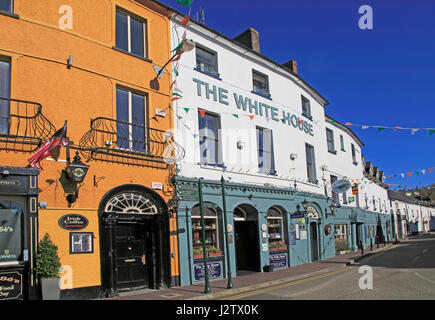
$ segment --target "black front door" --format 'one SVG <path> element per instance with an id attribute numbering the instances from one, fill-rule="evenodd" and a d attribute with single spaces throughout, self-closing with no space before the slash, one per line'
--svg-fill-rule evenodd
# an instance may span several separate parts
<path id="1" fill-rule="evenodd" d="M 145 225 L 137 222 L 126 222 L 118 221 L 115 228 L 115 272 L 117 287 L 120 289 L 147 287 L 149 283 L 149 268 L 148 259 L 150 255 L 149 248 L 151 248 L 151 241 L 150 232 L 146 230 Z"/>
<path id="2" fill-rule="evenodd" d="M 260 270 L 259 243 L 258 229 L 256 221 L 235 221 L 235 233 L 236 255 L 236 260 L 237 270 L 261 271 Z"/>
<path id="3" fill-rule="evenodd" d="M 317 261 L 318 259 L 318 240 L 317 225 L 316 223 L 312 223 L 310 224 L 311 244 L 311 253 L 312 261 Z"/>

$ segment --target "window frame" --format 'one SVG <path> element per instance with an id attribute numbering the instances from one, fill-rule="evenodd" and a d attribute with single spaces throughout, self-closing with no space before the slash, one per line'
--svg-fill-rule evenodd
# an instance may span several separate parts
<path id="1" fill-rule="evenodd" d="M 1 97 L 6 99 L 10 99 L 11 95 L 12 85 L 12 59 L 9 57 L 0 55 L 0 62 L 3 62 L 9 65 L 8 80 L 7 78 L 8 88 L 7 96 Z M 10 105 L 8 101 L 1 100 L 7 104 L 8 106 L 8 112 L 7 110 L 8 117 L 4 119 L 7 120 L 8 125 L 7 126 L 7 132 L 3 133 L 0 130 L 0 135 L 9 135 L 10 131 L 10 122 L 9 124 L 10 118 Z"/>
<path id="2" fill-rule="evenodd" d="M 128 110 L 127 108 L 128 116 L 128 121 L 119 120 L 128 123 L 128 138 L 129 148 L 119 147 L 118 144 L 118 129 L 116 134 L 117 140 L 117 149 L 137 153 L 148 153 L 149 147 L 148 116 L 149 112 L 148 107 L 149 106 L 148 99 L 148 94 L 143 92 L 138 91 L 133 89 L 121 86 L 116 86 L 116 101 L 118 97 L 117 95 L 119 90 L 123 91 L 128 93 Z M 133 102 L 132 98 L 132 94 L 141 95 L 144 99 L 144 117 L 143 121 L 144 131 L 143 150 L 134 150 L 133 131 L 133 125 L 135 124 L 132 120 L 133 117 L 132 112 Z M 118 103 L 116 103 L 116 121 L 118 121 L 118 107 Z"/>
<path id="3" fill-rule="evenodd" d="M 259 126 L 256 126 L 257 148 L 257 155 L 258 167 L 259 173 L 270 175 L 276 175 L 275 165 L 274 152 L 273 135 L 273 131 L 270 129 Z M 264 142 L 263 144 L 263 148 L 260 148 L 259 133 L 259 131 L 263 132 L 262 136 L 265 137 L 264 132 L 267 131 L 270 137 L 269 146 L 270 144 L 270 150 L 268 150 L 264 149 Z M 263 152 L 263 156 L 265 154 L 270 154 L 270 168 L 268 167 L 269 168 L 260 167 L 260 152 Z"/>
<path id="4" fill-rule="evenodd" d="M 344 140 L 344 136 L 340 134 L 340 141 L 341 147 L 341 151 L 345 152 L 346 151 L 345 148 Z"/>
<path id="5" fill-rule="evenodd" d="M 254 69 L 252 69 L 252 82 L 253 88 L 252 93 L 257 94 L 261 96 L 266 98 L 271 99 L 270 89 L 269 80 L 269 76 L 265 74 Z M 266 88 L 265 92 L 256 90 L 256 85 L 255 87 L 254 81 L 256 80 L 256 76 L 264 79 L 265 81 Z"/>
<path id="6" fill-rule="evenodd" d="M 352 143 L 351 142 L 352 157 L 353 163 L 354 165 L 358 165 L 358 163 L 356 159 L 356 149 L 354 144 Z"/>
<path id="7" fill-rule="evenodd" d="M 14 15 L 14 0 L 9 0 L 10 6 L 10 11 L 2 10 L 0 8 L 0 12 L 12 15 L 13 13 Z"/>
<path id="8" fill-rule="evenodd" d="M 328 152 L 333 153 L 331 154 L 336 154 L 337 152 L 335 149 L 334 133 L 332 129 L 326 128 L 326 132 L 327 144 Z"/>
<path id="9" fill-rule="evenodd" d="M 306 158 L 307 174 L 308 182 L 315 184 L 318 184 L 317 174 L 316 170 L 315 151 L 314 146 L 311 145 L 307 143 L 305 143 L 305 152 Z M 312 163 L 309 163 L 309 159 L 308 154 L 309 152 L 312 157 Z M 310 177 L 310 168 L 314 177 Z"/>
<path id="10" fill-rule="evenodd" d="M 148 47 L 148 20 L 120 7 L 116 6 L 115 19 L 115 49 L 142 59 L 149 60 L 148 54 L 149 56 Z M 131 49 L 132 44 L 131 40 L 132 36 L 131 23 L 132 18 L 142 23 L 143 41 L 143 55 L 132 52 Z M 127 50 L 118 46 L 116 17 L 118 12 L 127 16 Z"/>
<path id="11" fill-rule="evenodd" d="M 211 247 L 215 247 L 222 253 L 224 248 L 223 249 L 222 222 L 221 224 L 222 214 L 220 209 L 216 204 L 216 207 L 204 207 L 204 221 L 205 231 L 213 232 L 215 240 L 208 243 L 206 238 L 206 248 Z M 201 216 L 200 211 L 198 205 L 193 208 L 191 214 L 192 238 L 192 250 L 197 248 L 202 249 L 203 247 L 202 237 Z M 195 233 L 198 233 L 198 239 L 195 239 Z M 206 204 L 215 204 L 211 202 L 205 202 L 205 206 Z M 209 224 L 211 228 L 207 229 Z M 213 224 L 216 226 L 213 228 Z M 205 235 L 208 237 L 208 234 Z"/>
<path id="12" fill-rule="evenodd" d="M 200 165 L 206 165 L 223 166 L 221 152 L 221 145 L 222 141 L 220 135 L 221 123 L 221 119 L 220 115 L 212 112 L 206 111 L 203 117 L 202 116 L 198 110 L 198 129 L 200 148 Z M 215 147 L 215 156 L 214 163 L 208 163 L 208 158 L 203 158 L 201 147 L 201 142 L 204 136 L 206 140 L 210 139 L 215 141 L 214 145 Z M 210 137 L 201 134 L 201 130 L 200 126 L 201 120 L 199 119 L 207 117 L 205 116 L 213 117 L 214 119 L 216 130 L 215 137 Z M 207 126 L 202 129 L 208 129 Z M 207 124 L 207 121 L 204 123 Z"/>
<path id="13" fill-rule="evenodd" d="M 283 245 L 287 246 L 287 238 L 286 236 L 287 234 L 285 230 L 286 221 L 284 220 L 285 216 L 281 210 L 272 207 L 268 209 L 267 213 L 266 218 L 268 229 L 268 237 L 269 245 L 274 242 L 278 242 L 282 241 Z M 272 238 L 270 235 L 272 234 L 273 228 L 276 228 L 279 230 L 279 238 L 275 237 L 276 238 Z M 278 216 L 274 216 L 270 214 L 271 210 L 275 211 L 280 215 Z M 271 223 L 272 222 L 278 222 L 276 227 L 275 224 Z M 276 231 L 274 234 L 276 235 Z"/>
<path id="14" fill-rule="evenodd" d="M 304 116 L 311 120 L 312 120 L 311 108 L 310 101 L 309 99 L 302 95 L 301 96 L 302 114 Z M 307 113 L 305 109 L 304 111 L 304 106 L 307 106 Z"/>
<path id="15" fill-rule="evenodd" d="M 69 250 L 70 254 L 93 254 L 94 252 L 94 236 L 93 232 L 70 232 L 69 235 Z M 90 247 L 91 251 L 74 251 L 74 249 L 73 244 L 74 244 L 73 240 L 73 236 L 76 236 L 74 235 L 88 236 L 90 240 Z"/>
<path id="16" fill-rule="evenodd" d="M 196 43 L 195 48 L 195 67 L 194 69 L 198 71 L 206 74 L 211 76 L 219 78 L 220 77 L 218 65 L 218 53 L 215 51 L 204 46 L 200 44 Z M 215 68 L 215 72 L 211 72 L 203 69 L 198 66 L 198 50 L 202 51 L 213 56 L 214 65 L 212 66 Z M 208 65 L 210 64 L 206 63 L 204 63 Z"/>

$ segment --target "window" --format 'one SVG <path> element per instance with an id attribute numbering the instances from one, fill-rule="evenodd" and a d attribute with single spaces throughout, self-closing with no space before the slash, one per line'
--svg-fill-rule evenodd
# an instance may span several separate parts
<path id="1" fill-rule="evenodd" d="M 269 248 L 277 248 L 282 247 L 286 245 L 286 241 L 284 227 L 283 215 L 280 211 L 274 208 L 270 208 L 267 213 L 268 236 L 269 238 Z"/>
<path id="2" fill-rule="evenodd" d="M 220 164 L 220 159 L 219 136 L 218 132 L 220 125 L 219 116 L 210 113 L 206 113 L 203 115 L 199 113 L 198 115 L 199 123 L 199 133 L 201 160 L 201 164 L 207 164 L 216 165 Z"/>
<path id="3" fill-rule="evenodd" d="M 10 77 L 11 73 L 10 62 L 9 60 L 3 59 L 0 56 L 0 98 L 10 99 Z M 0 99 L 0 134 L 9 134 L 9 116 L 10 110 L 9 101 L 7 100 Z"/>
<path id="4" fill-rule="evenodd" d="M 340 135 L 340 139 L 341 149 L 343 151 L 345 151 L 344 144 L 344 139 L 343 135 Z"/>
<path id="5" fill-rule="evenodd" d="M 13 0 L 0 0 L 0 11 L 3 11 L 11 13 L 13 12 Z"/>
<path id="6" fill-rule="evenodd" d="M 259 94 L 268 98 L 270 98 L 268 76 L 261 73 L 257 71 L 253 70 L 252 72 L 253 78 L 253 93 L 255 93 Z"/>
<path id="7" fill-rule="evenodd" d="M 127 13 L 118 9 L 116 12 L 116 47 L 125 51 L 129 53 L 143 57 L 147 57 L 146 36 L 146 22 Z"/>
<path id="8" fill-rule="evenodd" d="M 71 254 L 78 253 L 93 253 L 93 233 L 77 233 L 71 232 L 70 235 L 70 252 Z"/>
<path id="9" fill-rule="evenodd" d="M 273 149 L 273 141 L 272 130 L 258 127 L 256 128 L 257 136 L 258 160 L 258 166 L 260 173 L 271 174 L 275 174 L 274 160 Z"/>
<path id="10" fill-rule="evenodd" d="M 343 224 L 336 224 L 335 226 L 334 224 L 334 229 L 335 239 L 338 240 L 347 240 L 347 225 Z"/>
<path id="11" fill-rule="evenodd" d="M 336 154 L 334 143 L 333 131 L 329 129 L 326 129 L 327 142 L 328 150 L 331 154 L 332 153 Z"/>
<path id="12" fill-rule="evenodd" d="M 315 164 L 315 160 L 314 147 L 308 144 L 306 144 L 306 156 L 307 172 L 308 180 L 309 182 L 317 184 L 317 180 Z"/>
<path id="13" fill-rule="evenodd" d="M 136 93 L 127 89 L 117 88 L 116 104 L 117 120 L 117 147 L 123 149 L 139 152 L 146 152 L 146 145 L 145 126 L 146 96 L 143 94 Z"/>
<path id="14" fill-rule="evenodd" d="M 303 96 L 301 96 L 302 104 L 302 115 L 306 116 L 307 118 L 312 119 L 311 113 L 310 102 L 308 99 Z"/>
<path id="15" fill-rule="evenodd" d="M 340 201 L 339 203 L 339 194 L 338 194 L 333 191 L 332 192 L 332 196 L 333 200 L 337 206 L 338 204 L 339 206 Z M 337 176 L 333 175 L 331 175 L 330 178 L 331 186 L 338 180 Z M 332 191 L 332 188 L 331 189 Z"/>
<path id="16" fill-rule="evenodd" d="M 212 75 L 219 76 L 218 72 L 217 57 L 217 53 L 210 50 L 208 50 L 197 45 L 196 48 L 196 68 L 201 71 Z"/>
<path id="17" fill-rule="evenodd" d="M 222 252 L 223 244 L 223 240 L 221 236 L 222 232 L 221 213 L 219 208 L 215 204 L 211 203 L 205 202 L 203 211 L 204 217 L 204 223 L 206 247 L 207 252 L 210 256 L 211 253 L 218 253 Z M 194 255 L 198 255 L 203 253 L 202 232 L 201 218 L 200 209 L 198 205 L 192 208 L 191 218 L 192 222 L 192 231 L 193 249 Z"/>
<path id="18" fill-rule="evenodd" d="M 352 143 L 351 145 L 352 154 L 353 164 L 356 165 L 358 164 L 356 157 L 356 150 L 354 145 Z"/>

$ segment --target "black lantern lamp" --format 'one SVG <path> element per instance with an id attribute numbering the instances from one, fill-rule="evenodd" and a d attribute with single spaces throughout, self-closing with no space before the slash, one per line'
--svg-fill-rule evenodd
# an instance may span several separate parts
<path id="1" fill-rule="evenodd" d="M 80 158 L 79 153 L 77 150 L 72 162 L 67 164 L 67 172 L 69 177 L 73 182 L 78 183 L 82 183 L 84 180 L 88 170 L 90 166 L 83 163 Z"/>
<path id="2" fill-rule="evenodd" d="M 168 206 L 173 208 L 169 211 L 171 214 L 177 212 L 179 205 L 180 200 L 181 200 L 179 196 L 177 194 L 168 202 Z"/>
<path id="3" fill-rule="evenodd" d="M 329 216 L 334 216 L 334 212 L 336 207 L 334 200 L 330 205 L 329 208 L 331 212 L 329 215 L 326 209 L 325 210 L 325 215 L 327 219 L 328 217 Z"/>

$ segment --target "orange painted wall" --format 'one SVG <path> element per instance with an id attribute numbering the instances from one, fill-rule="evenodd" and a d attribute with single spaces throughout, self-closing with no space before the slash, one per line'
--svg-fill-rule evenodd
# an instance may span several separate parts
<path id="1" fill-rule="evenodd" d="M 94 1 L 72 0 L 67 1 L 55 0 L 36 1 L 15 0 L 14 13 L 19 15 L 19 19 L 0 15 L 0 56 L 11 57 L 11 98 L 33 101 L 43 105 L 42 112 L 58 130 L 68 119 L 68 136 L 77 145 L 80 139 L 90 128 L 90 119 L 98 117 L 116 118 L 116 86 L 120 85 L 148 94 L 148 126 L 163 130 L 171 129 L 173 121 L 170 107 L 170 96 L 171 72 L 165 72 L 159 82 L 159 88 L 150 85 L 156 75 L 153 66 L 163 66 L 170 57 L 170 30 L 169 13 L 147 0 L 102 0 Z M 72 208 L 90 216 L 93 222 L 88 231 L 98 236 L 98 224 L 95 220 L 96 210 L 104 194 L 115 187 L 124 184 L 138 184 L 151 188 L 152 182 L 162 182 L 165 190 L 155 190 L 166 202 L 172 197 L 168 183 L 169 170 L 92 161 L 87 176 L 80 190 L 78 199 Z M 47 201 L 49 210 L 40 210 L 40 239 L 47 230 L 62 249 L 65 245 L 64 232 L 56 228 L 58 217 L 70 213 L 59 178 L 61 171 L 65 166 L 65 149 L 61 150 L 60 162 L 43 160 L 43 169 L 39 177 L 40 201 Z M 117 6 L 145 19 L 147 23 L 147 41 L 149 62 L 115 50 L 115 15 Z M 93 271 L 86 277 L 77 276 L 74 287 L 99 285 L 99 255 L 97 251 L 86 258 Z M 0 165 L 25 166 L 31 154 L 16 153 L 0 151 Z M 73 30 L 61 30 L 58 23 L 64 13 L 59 13 L 59 8 L 66 3 L 72 8 Z M 78 258 L 65 254 L 61 260 L 80 270 Z M 171 258 L 172 276 L 178 275 L 177 258 Z M 154 117 L 156 108 L 166 110 L 167 117 Z M 171 252 L 178 252 L 176 239 L 171 238 Z M 74 60 L 73 67 L 68 69 L 65 63 L 71 54 Z M 93 176 L 102 179 L 94 186 Z M 171 229 L 175 222 L 170 221 Z"/>

